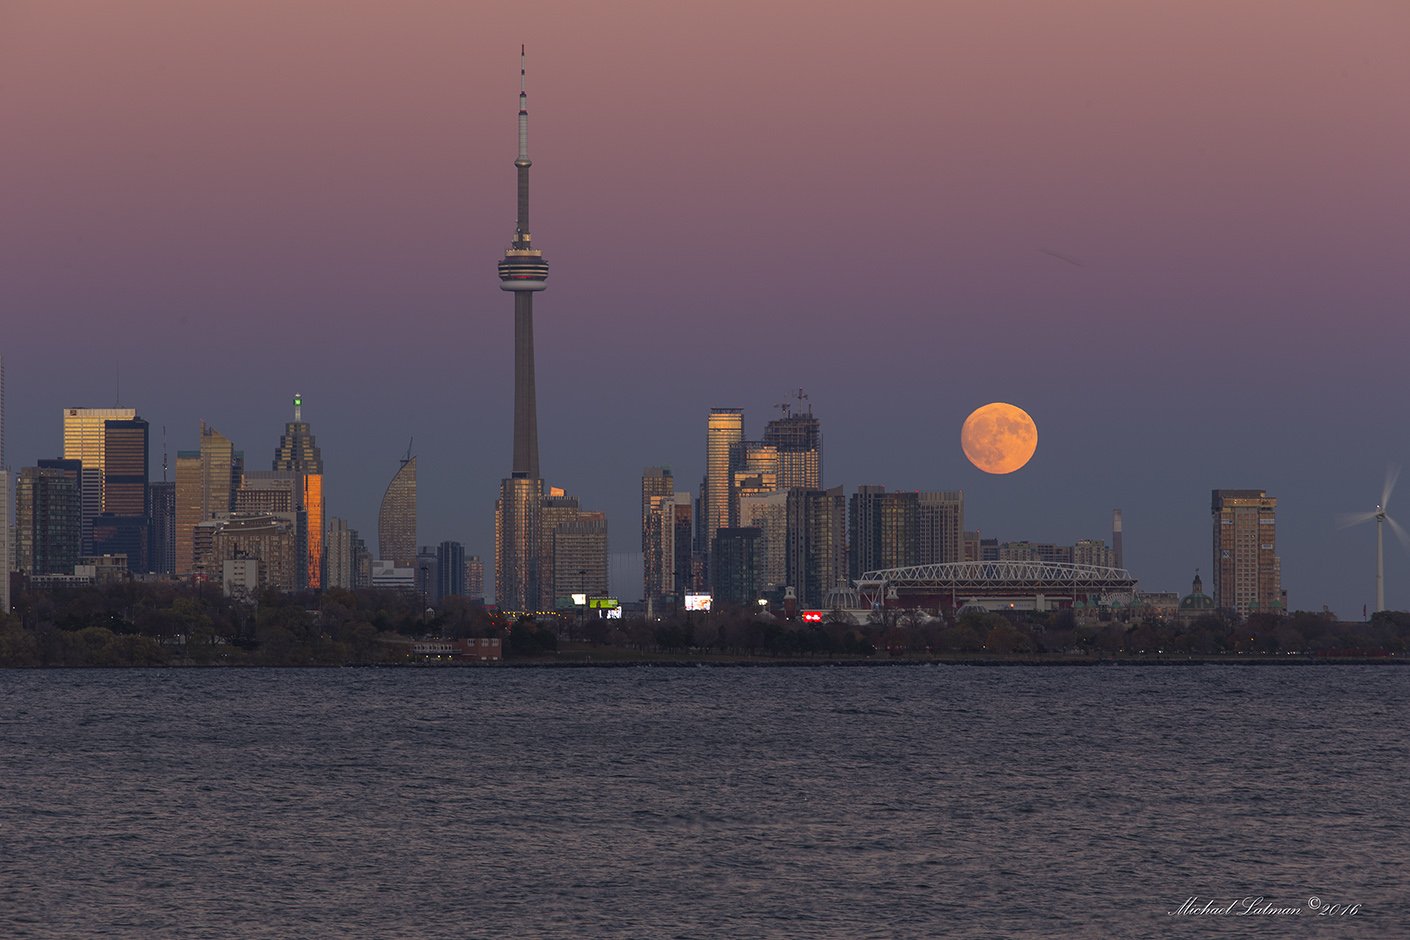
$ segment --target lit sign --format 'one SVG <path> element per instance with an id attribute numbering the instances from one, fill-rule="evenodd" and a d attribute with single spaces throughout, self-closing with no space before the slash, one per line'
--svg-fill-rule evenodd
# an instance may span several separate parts
<path id="1" fill-rule="evenodd" d="M 823 612 L 814 610 L 812 611 L 804 611 L 802 614 L 802 619 L 804 622 L 815 623 L 820 623 L 823 618 Z"/>
<path id="2" fill-rule="evenodd" d="M 585 606 L 587 603 L 587 595 L 584 593 L 575 593 L 571 595 L 572 604 L 579 606 Z"/>
<path id="3" fill-rule="evenodd" d="M 710 611 L 712 606 L 712 594 L 695 594 L 687 593 L 685 596 L 685 609 L 688 611 Z"/>
<path id="4" fill-rule="evenodd" d="M 606 610 L 606 619 L 622 619 L 622 612 L 621 608 L 615 608 Z"/>
<path id="5" fill-rule="evenodd" d="M 588 600 L 588 606 L 592 609 L 600 609 L 609 610 L 619 608 L 620 604 L 618 598 L 604 597 L 595 597 Z"/>

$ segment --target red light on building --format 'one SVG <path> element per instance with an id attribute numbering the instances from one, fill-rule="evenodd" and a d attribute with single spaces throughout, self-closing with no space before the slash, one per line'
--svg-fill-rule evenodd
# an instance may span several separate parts
<path id="1" fill-rule="evenodd" d="M 823 620 L 823 615 L 821 611 L 804 611 L 802 614 L 802 621 L 810 623 L 819 623 Z"/>

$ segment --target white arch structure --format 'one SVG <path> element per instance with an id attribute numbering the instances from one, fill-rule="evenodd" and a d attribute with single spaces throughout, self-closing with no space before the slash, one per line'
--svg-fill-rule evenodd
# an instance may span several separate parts
<path id="1" fill-rule="evenodd" d="M 920 565 L 864 572 L 856 582 L 857 591 L 867 603 L 881 603 L 894 589 L 903 605 L 906 596 L 946 597 L 956 604 L 974 598 L 1040 598 L 1073 602 L 1080 599 L 1102 599 L 1129 598 L 1134 592 L 1136 579 L 1124 568 L 1037 561 L 972 561 L 966 562 Z"/>

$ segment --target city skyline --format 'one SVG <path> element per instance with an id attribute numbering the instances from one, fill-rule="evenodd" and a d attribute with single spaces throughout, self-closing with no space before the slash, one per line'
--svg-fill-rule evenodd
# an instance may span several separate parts
<path id="1" fill-rule="evenodd" d="M 269 452 L 294 390 L 304 390 L 327 467 L 327 510 L 368 537 L 392 461 L 412 433 L 420 440 L 423 544 L 455 539 L 483 558 L 492 555 L 491 494 L 504 472 L 511 341 L 492 274 L 483 269 L 512 215 L 503 182 L 506 75 L 521 41 L 533 48 L 544 116 L 535 143 L 540 222 L 553 232 L 555 283 L 537 338 L 546 483 L 564 485 L 613 520 L 615 551 L 635 550 L 641 467 L 671 465 L 679 488 L 695 491 L 704 469 L 698 427 L 712 406 L 742 406 L 752 439 L 790 388 L 805 386 L 828 428 L 827 486 L 964 491 L 967 524 L 1001 539 L 1065 542 L 1106 535 L 1112 507 L 1123 508 L 1126 563 L 1147 590 L 1180 590 L 1209 563 L 1208 491 L 1255 486 L 1279 497 L 1278 548 L 1292 607 L 1356 616 L 1374 597 L 1374 537 L 1335 529 L 1335 514 L 1362 509 L 1380 490 L 1386 466 L 1410 462 L 1392 352 L 1404 346 L 1410 294 L 1398 270 L 1407 227 L 1400 168 L 1409 156 L 1405 61 L 1392 44 L 1410 25 L 1405 10 L 1369 4 L 1287 6 L 1277 22 L 1235 11 L 1144 10 L 1078 3 L 1014 18 L 979 8 L 913 9 L 906 31 L 859 11 L 795 25 L 786 5 L 762 12 L 748 36 L 690 11 L 596 16 L 549 4 L 541 18 L 431 11 L 418 20 L 360 7 L 320 46 L 321 19 L 292 11 L 259 18 L 152 3 L 75 22 L 40 5 L 19 10 L 0 67 L 0 115 L 17 133 L 3 160 L 8 228 L 2 242 L 17 327 L 7 331 L 9 464 L 16 468 L 58 455 L 57 408 L 127 404 L 151 423 L 151 452 L 189 448 L 204 418 L 249 455 Z M 1027 409 L 1044 434 L 1034 462 L 1008 480 L 985 480 L 963 462 L 958 425 L 973 407 L 1000 398 Z M 1410 606 L 1410 559 L 1394 540 L 1386 548 L 1387 605 Z M 409 69 L 368 72 L 379 50 L 405 49 Z M 876 240 L 903 279 L 878 278 Z M 746 76 L 718 64 L 742 58 L 758 65 Z M 245 380 L 255 354 L 263 382 Z"/>

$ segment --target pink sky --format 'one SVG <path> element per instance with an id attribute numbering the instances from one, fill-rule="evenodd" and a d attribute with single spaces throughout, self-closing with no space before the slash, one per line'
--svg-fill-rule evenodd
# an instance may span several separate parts
<path id="1" fill-rule="evenodd" d="M 330 510 L 371 536 L 380 492 L 412 433 L 422 458 L 422 542 L 456 537 L 488 556 L 495 485 L 508 468 L 510 302 L 496 287 L 493 264 L 511 233 L 517 47 L 528 43 L 535 235 L 554 267 L 537 312 L 544 473 L 611 517 L 615 550 L 633 550 L 641 466 L 669 463 L 685 489 L 699 485 L 707 408 L 741 405 L 755 435 L 789 388 L 806 387 L 826 430 L 829 484 L 966 489 L 970 524 L 1003 539 L 1104 537 L 1111 507 L 1124 507 L 1131 565 L 1148 589 L 1182 589 L 1196 566 L 1208 569 L 1208 489 L 1262 485 L 1284 500 L 1280 547 L 1295 606 L 1355 608 L 1369 595 L 1371 539 L 1332 530 L 1331 515 L 1375 499 L 1386 462 L 1408 461 L 1402 356 L 1407 345 L 1410 129 L 1410 6 L 1400 3 L 542 3 L 8 2 L 0 4 L 0 273 L 5 291 L 11 465 L 56 452 L 60 407 L 111 402 L 115 361 L 121 360 L 123 397 L 186 449 L 204 416 L 264 464 L 297 389 L 330 465 Z M 1002 481 L 978 476 L 959 453 L 958 425 L 972 408 L 994 398 L 1017 402 L 1036 417 L 1043 441 L 1031 467 Z M 1400 555 L 1390 599 L 1410 605 L 1410 560 Z"/>

